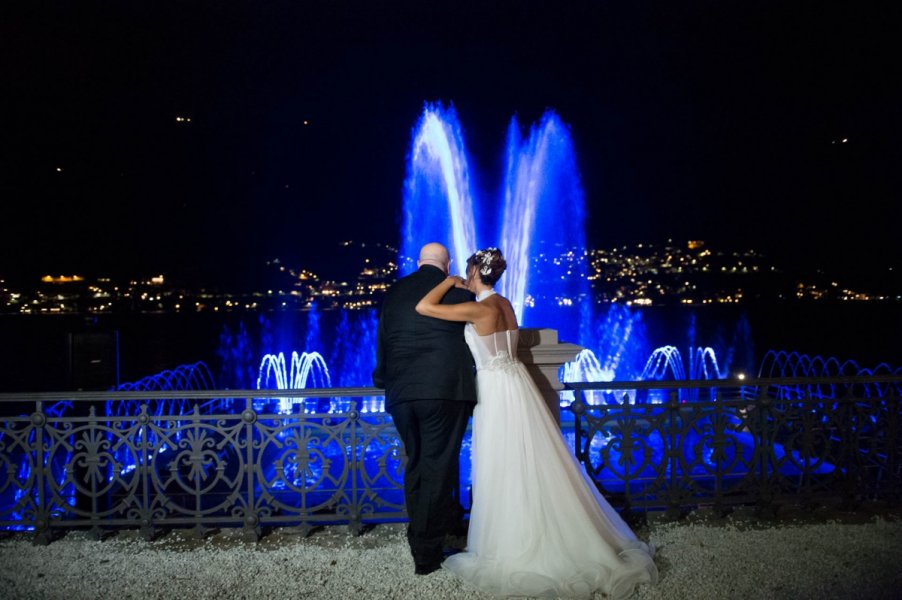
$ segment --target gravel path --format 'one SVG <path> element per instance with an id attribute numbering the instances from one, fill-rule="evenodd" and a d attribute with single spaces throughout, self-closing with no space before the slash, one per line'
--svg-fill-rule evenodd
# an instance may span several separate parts
<path id="1" fill-rule="evenodd" d="M 305 538 L 286 530 L 274 530 L 256 544 L 241 542 L 235 530 L 226 530 L 198 541 L 184 531 L 173 531 L 148 544 L 134 531 L 123 531 L 102 541 L 91 541 L 84 532 L 71 532 L 48 546 L 32 546 L 29 535 L 4 533 L 0 539 L 0 599 L 188 599 L 199 598 L 423 599 L 475 599 L 490 598 L 465 586 L 444 570 L 425 577 L 415 576 L 401 524 L 382 524 L 357 537 L 341 526 L 322 529 Z M 657 587 L 639 586 L 636 599 L 783 599 L 902 598 L 902 514 L 896 511 L 818 514 L 801 512 L 772 522 L 738 511 L 724 519 L 699 510 L 676 522 L 651 514 L 648 524 L 637 530 L 640 537 L 655 544 L 661 579 Z"/>

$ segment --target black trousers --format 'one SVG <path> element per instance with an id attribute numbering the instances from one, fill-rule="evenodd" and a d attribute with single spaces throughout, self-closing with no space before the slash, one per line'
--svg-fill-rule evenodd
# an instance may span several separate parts
<path id="1" fill-rule="evenodd" d="M 463 436 L 474 407 L 472 403 L 443 400 L 416 400 L 399 403 L 388 408 L 403 443 L 407 457 L 404 476 L 405 500 L 409 521 L 407 535 L 413 557 L 417 564 L 431 564 L 442 561 L 442 546 L 444 538 L 462 519 L 463 509 L 459 500 L 459 460 Z"/>

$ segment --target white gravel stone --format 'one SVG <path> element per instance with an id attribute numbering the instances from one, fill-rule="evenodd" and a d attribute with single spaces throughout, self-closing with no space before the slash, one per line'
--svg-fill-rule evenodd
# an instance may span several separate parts
<path id="1" fill-rule="evenodd" d="M 342 527 L 320 529 L 307 538 L 278 529 L 254 544 L 241 541 L 239 530 L 226 530 L 198 541 L 185 531 L 173 531 L 152 542 L 145 542 L 136 531 L 122 531 L 102 541 L 92 541 L 85 532 L 71 532 L 47 546 L 33 546 L 30 533 L 5 533 L 0 540 L 0 598 L 6 600 L 29 599 L 215 599 L 305 598 L 320 599 L 489 599 L 442 570 L 425 577 L 414 575 L 402 524 L 382 524 L 357 537 Z M 697 513 L 676 522 L 653 517 L 638 535 L 656 546 L 661 579 L 657 586 L 639 586 L 636 599 L 749 599 L 902 598 L 902 517 L 888 514 L 820 521 L 810 519 L 763 521 L 738 514 L 723 519 Z"/>

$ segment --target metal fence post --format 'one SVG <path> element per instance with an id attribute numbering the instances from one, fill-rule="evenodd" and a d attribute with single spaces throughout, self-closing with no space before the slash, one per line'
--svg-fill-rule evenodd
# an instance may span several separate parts
<path id="1" fill-rule="evenodd" d="M 255 425 L 257 421 L 257 413 L 253 410 L 252 399 L 248 397 L 245 404 L 245 408 L 241 415 L 244 424 L 246 449 L 244 471 L 247 487 L 247 496 L 243 528 L 243 540 L 249 542 L 257 542 L 262 535 L 262 531 L 256 505 L 255 484 L 258 473 L 257 468 L 257 462 L 254 455 L 254 439 Z"/>
<path id="2" fill-rule="evenodd" d="M 34 435 L 34 466 L 37 471 L 33 478 L 37 485 L 37 494 L 33 524 L 35 533 L 33 541 L 33 545 L 48 545 L 52 539 L 52 533 L 50 523 L 50 502 L 47 497 L 47 486 L 48 469 L 45 464 L 44 441 L 44 427 L 46 423 L 46 415 L 43 411 L 43 402 L 39 400 L 36 403 L 35 411 L 31 416 L 31 425 Z"/>
<path id="3" fill-rule="evenodd" d="M 669 454 L 667 462 L 669 466 L 669 480 L 668 499 L 666 513 L 668 518 L 675 519 L 679 517 L 681 513 L 680 493 L 677 483 L 677 477 L 679 457 L 679 451 L 677 439 L 678 435 L 679 401 L 679 389 L 670 390 L 667 406 L 668 412 L 668 444 Z"/>

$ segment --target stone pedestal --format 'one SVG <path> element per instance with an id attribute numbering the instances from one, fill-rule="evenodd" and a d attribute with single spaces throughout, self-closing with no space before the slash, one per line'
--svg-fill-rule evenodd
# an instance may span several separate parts
<path id="1" fill-rule="evenodd" d="M 558 342 L 557 330 L 542 328 L 520 328 L 520 334 L 518 352 L 518 358 L 524 364 L 542 393 L 549 408 L 556 421 L 560 424 L 560 399 L 559 392 L 564 387 L 558 376 L 558 371 L 563 364 L 573 360 L 584 348 L 575 344 Z"/>

